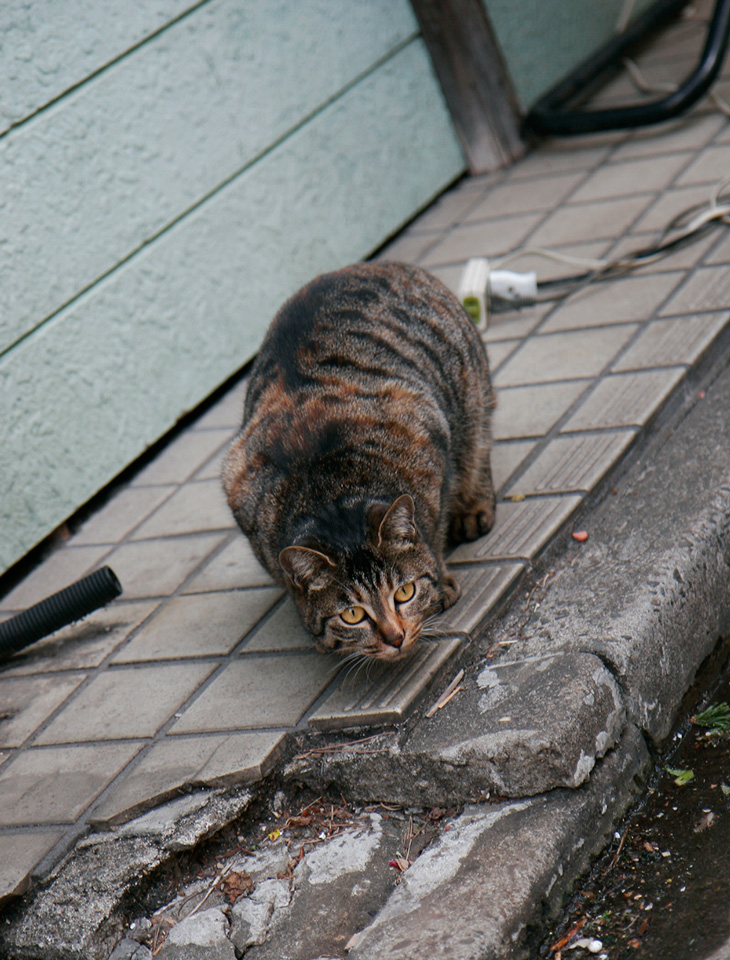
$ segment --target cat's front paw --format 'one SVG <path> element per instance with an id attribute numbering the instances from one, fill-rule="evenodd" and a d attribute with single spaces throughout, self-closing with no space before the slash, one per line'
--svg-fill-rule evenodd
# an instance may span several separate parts
<path id="1" fill-rule="evenodd" d="M 461 594 L 461 590 L 460 586 L 454 577 L 450 574 L 446 574 L 443 579 L 442 596 L 442 610 L 445 611 L 456 603 Z"/>
<path id="2" fill-rule="evenodd" d="M 489 532 L 493 528 L 495 516 L 494 503 L 484 501 L 476 505 L 472 511 L 460 513 L 452 518 L 450 529 L 450 538 L 453 543 L 458 543 L 475 540 Z"/>

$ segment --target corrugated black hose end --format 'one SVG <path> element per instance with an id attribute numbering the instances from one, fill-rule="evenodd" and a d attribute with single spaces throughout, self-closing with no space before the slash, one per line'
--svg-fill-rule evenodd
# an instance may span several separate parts
<path id="1" fill-rule="evenodd" d="M 18 615 L 0 623 L 0 660 L 7 659 L 18 651 L 51 633 L 85 616 L 122 594 L 121 584 L 110 567 L 105 566 L 38 603 Z"/>

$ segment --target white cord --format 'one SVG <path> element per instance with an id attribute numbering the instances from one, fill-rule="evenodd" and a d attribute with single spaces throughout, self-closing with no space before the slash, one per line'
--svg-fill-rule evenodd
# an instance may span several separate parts
<path id="1" fill-rule="evenodd" d="M 666 249 L 642 255 L 640 249 L 623 257 L 614 259 L 581 257 L 541 247 L 525 247 L 514 250 L 490 262 L 490 269 L 496 270 L 513 260 L 530 255 L 542 257 L 555 261 L 592 270 L 604 272 L 617 268 L 630 269 L 655 262 L 672 253 L 673 249 Z M 659 236 L 661 241 L 669 234 L 673 234 L 672 242 L 675 243 L 691 236 L 710 221 L 717 221 L 730 225 L 730 202 L 726 200 L 721 201 L 721 195 L 724 188 L 730 184 L 730 175 L 713 185 L 707 206 L 696 212 L 687 225 L 682 227 L 667 227 Z M 693 207 L 677 216 L 672 223 L 679 221 L 686 215 L 691 215 Z"/>
<path id="2" fill-rule="evenodd" d="M 557 251 L 538 247 L 526 247 L 507 254 L 493 261 L 493 268 L 500 268 L 505 264 L 519 257 L 530 255 L 538 256 L 575 266 L 581 266 L 590 269 L 600 269 L 610 263 L 606 260 L 574 256 Z"/>

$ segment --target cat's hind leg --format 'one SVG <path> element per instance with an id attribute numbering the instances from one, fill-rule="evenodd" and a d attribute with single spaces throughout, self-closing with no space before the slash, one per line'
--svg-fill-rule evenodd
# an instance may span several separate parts
<path id="1" fill-rule="evenodd" d="M 479 493 L 466 497 L 461 492 L 457 497 L 454 503 L 450 514 L 449 535 L 451 542 L 456 543 L 475 540 L 489 532 L 493 527 L 495 516 L 495 495 L 491 478 L 491 471 L 487 465 L 489 477 L 482 480 Z"/>
<path id="2" fill-rule="evenodd" d="M 490 422 L 485 414 L 479 438 L 470 456 L 464 459 L 460 466 L 458 485 L 449 510 L 449 539 L 454 543 L 474 540 L 488 533 L 494 525 L 496 497 L 492 475 L 490 458 L 491 452 Z"/>

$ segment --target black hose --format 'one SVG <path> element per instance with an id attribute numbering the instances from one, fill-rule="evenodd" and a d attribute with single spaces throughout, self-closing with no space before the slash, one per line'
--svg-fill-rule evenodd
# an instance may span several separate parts
<path id="1" fill-rule="evenodd" d="M 579 94 L 608 66 L 621 58 L 629 47 L 648 30 L 654 28 L 667 11 L 677 6 L 676 0 L 662 0 L 650 9 L 628 30 L 586 61 L 568 77 L 538 101 L 525 119 L 525 126 L 540 135 L 571 135 L 608 130 L 638 127 L 668 120 L 687 110 L 706 93 L 721 69 L 730 35 L 730 0 L 717 0 L 702 53 L 698 65 L 677 90 L 657 101 L 598 110 L 573 110 L 564 108 L 569 101 Z"/>
<path id="2" fill-rule="evenodd" d="M 7 659 L 18 651 L 51 633 L 87 615 L 98 608 L 105 605 L 122 593 L 122 587 L 111 568 L 105 566 L 29 608 L 20 614 L 0 623 L 0 660 Z"/>

